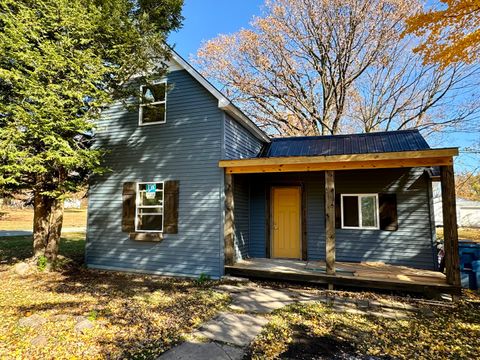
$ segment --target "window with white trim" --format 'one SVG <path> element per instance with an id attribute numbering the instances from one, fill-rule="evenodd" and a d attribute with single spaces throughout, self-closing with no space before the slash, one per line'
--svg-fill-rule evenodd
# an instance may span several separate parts
<path id="1" fill-rule="evenodd" d="M 379 207 L 378 194 L 341 194 L 341 227 L 345 229 L 379 229 Z"/>
<path id="2" fill-rule="evenodd" d="M 141 86 L 141 98 L 139 110 L 139 124 L 142 125 L 158 124 L 166 122 L 166 93 L 167 85 L 166 80 L 162 82 Z"/>
<path id="3" fill-rule="evenodd" d="M 136 200 L 135 223 L 135 231 L 150 232 L 163 232 L 164 212 L 164 182 L 137 182 Z"/>

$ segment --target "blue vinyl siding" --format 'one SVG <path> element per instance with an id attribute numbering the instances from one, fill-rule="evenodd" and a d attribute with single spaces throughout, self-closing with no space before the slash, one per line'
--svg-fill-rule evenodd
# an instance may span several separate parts
<path id="1" fill-rule="evenodd" d="M 396 265 L 402 265 L 428 269 L 434 269 L 436 265 L 436 254 L 432 237 L 428 193 L 428 179 L 423 174 L 423 169 L 383 169 L 379 170 L 351 171 L 336 171 L 336 193 L 369 193 L 392 192 L 397 193 L 397 207 L 399 223 L 399 229 L 395 231 L 336 229 L 336 257 L 338 261 L 379 261 Z M 309 260 L 325 259 L 324 212 L 324 172 L 311 173 L 270 174 L 250 176 L 251 188 L 250 216 L 251 220 L 249 252 L 250 257 L 265 257 L 266 189 L 271 183 L 294 182 L 303 182 L 306 199 L 307 252 Z"/>
<path id="2" fill-rule="evenodd" d="M 97 129 L 97 144 L 109 151 L 105 158 L 105 164 L 111 171 L 95 179 L 92 183 L 89 199 L 86 260 L 88 267 L 116 269 L 172 275 L 197 276 L 204 273 L 216 278 L 223 274 L 223 226 L 222 222 L 223 204 L 223 171 L 218 166 L 222 151 L 222 134 L 224 114 L 217 106 L 218 101 L 185 71 L 173 71 L 168 76 L 168 83 L 171 87 L 167 96 L 167 123 L 143 126 L 138 126 L 138 111 L 128 111 L 120 104 L 114 105 L 104 112 Z M 131 181 L 160 181 L 175 180 L 180 181 L 179 218 L 178 234 L 166 234 L 160 243 L 132 241 L 121 229 L 123 183 Z"/>
<path id="3" fill-rule="evenodd" d="M 244 259 L 248 257 L 248 253 L 250 230 L 250 216 L 249 212 L 250 208 L 249 183 L 247 176 L 236 176 L 235 178 L 233 187 L 234 191 L 234 203 L 235 237 L 235 243 L 236 259 Z"/>
<path id="4" fill-rule="evenodd" d="M 225 153 L 225 159 L 239 159 L 256 157 L 262 148 L 263 142 L 259 140 L 239 123 L 226 114 L 225 115 L 224 133 L 225 141 L 224 139 Z"/>
<path id="5" fill-rule="evenodd" d="M 409 266 L 428 269 L 434 269 L 436 265 L 436 254 L 431 230 L 428 191 L 428 180 L 421 168 L 407 170 L 399 169 L 368 170 L 351 172 L 344 171 L 336 173 L 336 193 L 367 193 L 388 192 L 397 193 L 398 231 L 336 229 L 337 260 L 342 261 L 379 261 L 391 264 Z"/>
<path id="6" fill-rule="evenodd" d="M 266 229 L 266 186 L 264 183 L 263 179 L 260 179 L 256 176 L 250 176 L 250 233 L 249 252 L 249 256 L 253 258 L 261 258 L 266 257 L 265 237 Z"/>

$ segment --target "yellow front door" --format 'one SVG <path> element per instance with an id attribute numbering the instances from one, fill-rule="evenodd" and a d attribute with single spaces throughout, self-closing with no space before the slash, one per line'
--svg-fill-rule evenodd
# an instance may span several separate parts
<path id="1" fill-rule="evenodd" d="M 284 258 L 301 259 L 301 227 L 300 223 L 301 215 L 301 191 L 300 187 L 275 187 L 273 190 L 273 214 L 272 235 L 272 258 Z"/>

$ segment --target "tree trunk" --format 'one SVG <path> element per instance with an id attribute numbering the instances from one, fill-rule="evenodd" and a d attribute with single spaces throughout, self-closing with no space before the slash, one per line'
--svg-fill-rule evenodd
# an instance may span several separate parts
<path id="1" fill-rule="evenodd" d="M 55 264 L 57 258 L 63 220 L 63 201 L 58 199 L 53 198 L 39 194 L 34 194 L 34 215 L 33 238 L 34 258 L 45 256 L 49 267 Z"/>

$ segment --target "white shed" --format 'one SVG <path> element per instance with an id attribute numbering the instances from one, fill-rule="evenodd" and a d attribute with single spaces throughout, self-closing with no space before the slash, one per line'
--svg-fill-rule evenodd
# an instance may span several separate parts
<path id="1" fill-rule="evenodd" d="M 463 227 L 467 227 L 480 228 L 480 201 L 475 201 L 459 198 L 457 197 L 456 201 L 457 213 L 457 218 L 458 226 Z M 436 226 L 443 226 L 442 207 L 441 196 L 435 196 L 433 200 L 434 204 L 434 210 L 435 222 Z"/>

